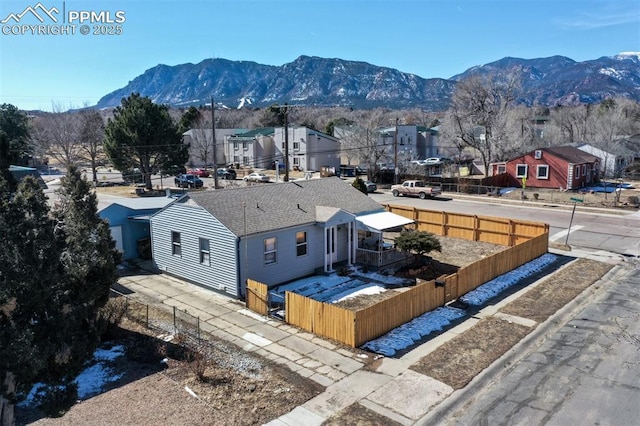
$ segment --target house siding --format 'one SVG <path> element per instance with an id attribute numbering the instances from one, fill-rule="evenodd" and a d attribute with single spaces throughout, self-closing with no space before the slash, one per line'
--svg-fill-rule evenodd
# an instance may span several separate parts
<path id="1" fill-rule="evenodd" d="M 237 272 L 238 268 L 238 256 L 237 237 L 233 234 L 216 219 L 204 209 L 197 206 L 180 203 L 176 203 L 157 213 L 151 220 L 151 228 L 153 257 L 156 265 L 160 270 L 206 287 L 223 292 L 236 297 L 240 295 Z M 200 238 L 210 239 L 210 265 L 200 263 Z M 179 232 L 181 236 L 181 256 L 172 254 L 172 232 Z"/>
<path id="2" fill-rule="evenodd" d="M 139 221 L 128 219 L 129 216 L 139 216 L 152 214 L 158 210 L 157 208 L 151 209 L 145 209 L 135 210 L 116 204 L 112 204 L 99 212 L 100 217 L 106 220 L 109 224 L 110 228 L 114 228 L 120 226 L 122 239 L 123 251 L 123 260 L 133 259 L 138 257 L 137 246 L 137 241 L 142 238 L 149 237 L 150 235 L 149 223 L 143 221 Z"/>
<path id="3" fill-rule="evenodd" d="M 245 295 L 246 277 L 258 281 L 272 287 L 313 274 L 324 267 L 324 237 L 325 229 L 324 225 L 309 224 L 309 225 L 250 236 L 246 239 L 242 238 L 239 247 L 241 261 L 240 270 L 241 294 Z M 344 225 L 338 228 L 336 245 L 337 249 L 337 262 L 348 260 L 348 228 Z M 275 264 L 264 265 L 264 240 L 273 237 L 277 238 L 277 260 Z M 296 234 L 300 231 L 307 231 L 307 254 L 303 256 L 297 256 L 296 243 Z"/>
<path id="4" fill-rule="evenodd" d="M 578 164 L 570 163 L 563 159 L 545 151 L 539 159 L 535 158 L 535 153 L 533 152 L 511 160 L 506 163 L 506 171 L 509 176 L 509 186 L 522 186 L 522 182 L 521 178 L 517 177 L 517 169 L 518 165 L 524 164 L 528 165 L 527 174 L 526 187 L 534 188 L 567 189 L 576 189 L 581 188 L 594 181 L 594 170 L 596 170 L 594 164 L 588 163 L 582 163 Z M 548 179 L 541 179 L 537 177 L 537 168 L 544 165 L 548 166 Z M 580 171 L 577 175 L 575 171 L 575 167 L 580 167 Z M 582 170 L 583 166 L 586 167 L 586 172 L 583 176 Z"/>

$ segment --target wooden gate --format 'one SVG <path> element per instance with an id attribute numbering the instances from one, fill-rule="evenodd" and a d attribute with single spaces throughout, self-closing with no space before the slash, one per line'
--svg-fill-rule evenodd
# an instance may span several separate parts
<path id="1" fill-rule="evenodd" d="M 248 279 L 247 282 L 246 304 L 247 308 L 262 315 L 268 315 L 269 309 L 269 302 L 267 285 L 250 279 Z"/>

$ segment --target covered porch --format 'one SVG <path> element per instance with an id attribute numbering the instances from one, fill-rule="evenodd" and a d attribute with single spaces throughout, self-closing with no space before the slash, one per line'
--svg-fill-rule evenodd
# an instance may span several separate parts
<path id="1" fill-rule="evenodd" d="M 386 268 L 393 268 L 402 266 L 413 257 L 412 255 L 398 250 L 395 245 L 395 237 L 398 231 L 406 226 L 414 223 L 414 221 L 399 215 L 389 212 L 379 212 L 356 217 L 357 230 L 358 236 L 357 240 L 358 244 L 356 251 L 356 263 L 379 269 Z"/>

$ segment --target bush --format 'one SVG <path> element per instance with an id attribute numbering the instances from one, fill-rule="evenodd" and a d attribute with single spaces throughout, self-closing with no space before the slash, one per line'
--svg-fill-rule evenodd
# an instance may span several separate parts
<path id="1" fill-rule="evenodd" d="M 424 231 L 411 231 L 403 230 L 395 240 L 396 246 L 403 251 L 420 255 L 426 254 L 432 251 L 441 251 L 441 243 L 434 234 Z"/>
<path id="2" fill-rule="evenodd" d="M 628 199 L 628 203 L 636 207 L 640 206 L 640 197 L 636 196 L 629 196 Z"/>
<path id="3" fill-rule="evenodd" d="M 205 352 L 200 348 L 193 348 L 188 352 L 187 357 L 188 364 L 189 368 L 200 382 L 205 381 L 205 374 L 208 364 L 208 358 Z"/>
<path id="4" fill-rule="evenodd" d="M 115 297 L 109 299 L 107 303 L 100 309 L 99 314 L 100 321 L 103 325 L 107 333 L 113 332 L 113 330 L 119 326 L 127 311 L 128 305 L 127 301 L 125 297 Z"/>
<path id="5" fill-rule="evenodd" d="M 77 402 L 78 394 L 78 385 L 74 382 L 70 382 L 63 385 L 46 385 L 40 388 L 36 397 L 35 400 L 39 408 L 49 417 L 61 417 Z"/>
<path id="6" fill-rule="evenodd" d="M 365 194 L 368 194 L 367 188 L 365 183 L 360 177 L 356 177 L 352 183 L 352 186 L 357 189 L 361 192 Z"/>

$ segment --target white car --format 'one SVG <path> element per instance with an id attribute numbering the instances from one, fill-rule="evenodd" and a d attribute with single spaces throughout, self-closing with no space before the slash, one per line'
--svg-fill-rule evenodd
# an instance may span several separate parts
<path id="1" fill-rule="evenodd" d="M 246 176 L 242 179 L 246 182 L 269 182 L 269 177 L 262 173 L 254 172 Z"/>

